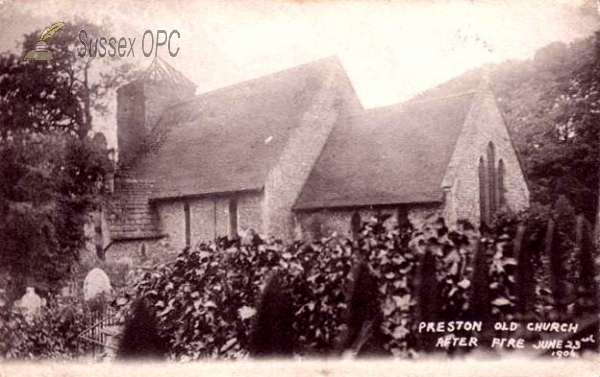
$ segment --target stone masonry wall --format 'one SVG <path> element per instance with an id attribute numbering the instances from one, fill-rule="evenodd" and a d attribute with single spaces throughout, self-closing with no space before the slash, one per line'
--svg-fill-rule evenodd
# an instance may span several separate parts
<path id="1" fill-rule="evenodd" d="M 164 85 L 134 81 L 118 89 L 117 100 L 117 131 L 119 160 L 121 164 L 127 165 L 142 149 L 152 129 L 160 119 L 162 114 L 166 108 L 182 100 L 189 98 L 194 95 L 194 90 L 190 88 L 185 89 L 174 85 Z"/>
<path id="2" fill-rule="evenodd" d="M 484 85 L 477 93 L 471 110 L 467 118 L 442 184 L 446 192 L 446 202 L 443 214 L 447 221 L 451 225 L 455 224 L 457 220 L 466 219 L 478 226 L 480 222 L 480 215 L 479 178 L 478 169 L 480 157 L 484 157 L 487 166 L 487 148 L 490 141 L 495 145 L 495 157 L 494 166 L 498 167 L 498 161 L 502 159 L 505 167 L 504 182 L 504 195 L 507 207 L 513 211 L 518 212 L 527 208 L 529 204 L 529 191 L 520 165 L 501 114 L 489 86 Z"/>
<path id="3" fill-rule="evenodd" d="M 345 110 L 343 106 L 342 95 L 336 86 L 336 74 L 332 72 L 328 77 L 322 77 L 321 89 L 315 95 L 310 105 L 301 118 L 300 124 L 292 133 L 276 165 L 268 174 L 265 185 L 265 207 L 263 223 L 269 235 L 286 240 L 292 239 L 294 235 L 294 226 L 292 214 L 292 208 L 310 172 L 322 150 L 334 125 Z"/>
<path id="4" fill-rule="evenodd" d="M 163 202 L 155 204 L 160 220 L 160 227 L 163 232 L 164 233 L 169 235 L 172 245 L 176 248 L 182 250 L 185 246 L 185 226 L 184 205 L 184 201 L 174 201 L 172 202 Z"/>
<path id="5" fill-rule="evenodd" d="M 258 193 L 238 195 L 238 228 L 241 234 L 251 229 L 260 234 L 265 234 L 265 232 L 262 213 L 263 213 L 264 197 L 264 192 Z"/>
<path id="6" fill-rule="evenodd" d="M 386 228 L 391 229 L 398 224 L 399 207 L 372 207 L 370 208 L 364 208 L 324 209 L 316 211 L 306 212 L 298 212 L 295 217 L 296 219 L 296 231 L 301 238 L 305 240 L 311 240 L 315 238 L 328 236 L 334 233 L 334 232 L 341 236 L 351 236 L 352 232 L 351 226 L 352 216 L 356 213 L 360 214 L 361 223 L 368 222 L 375 214 L 391 215 L 384 224 Z M 416 228 L 420 228 L 430 216 L 438 215 L 442 214 L 441 206 L 437 204 L 428 205 L 424 204 L 405 207 L 406 214 L 411 224 Z"/>
<path id="7" fill-rule="evenodd" d="M 106 260 L 112 263 L 123 264 L 130 266 L 151 265 L 162 263 L 175 258 L 182 249 L 174 247 L 171 243 L 169 237 L 159 238 L 161 239 L 139 240 L 120 240 L 113 243 L 106 252 Z"/>
<path id="8" fill-rule="evenodd" d="M 182 250 L 185 246 L 185 218 L 184 205 L 187 201 L 190 208 L 190 219 L 191 241 L 192 245 L 213 240 L 217 237 L 229 235 L 229 196 L 212 196 L 210 197 L 156 203 L 156 207 L 159 213 L 162 231 L 170 236 L 170 243 L 177 248 Z M 263 233 L 262 213 L 263 193 L 238 193 L 237 198 L 238 233 L 252 229 L 259 233 Z"/>
<path id="9" fill-rule="evenodd" d="M 145 105 L 145 99 L 143 91 L 143 85 L 138 82 L 132 82 L 120 88 L 117 92 L 117 134 L 119 161 L 124 164 L 127 164 L 139 150 L 142 142 L 146 136 L 146 130 L 144 121 Z"/>

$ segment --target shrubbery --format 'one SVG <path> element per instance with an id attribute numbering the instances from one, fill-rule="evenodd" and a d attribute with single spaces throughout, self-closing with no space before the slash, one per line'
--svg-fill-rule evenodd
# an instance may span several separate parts
<path id="1" fill-rule="evenodd" d="M 377 218 L 364 225 L 362 232 L 352 239 L 334 236 L 311 243 L 298 242 L 288 245 L 276 241 L 220 239 L 217 243 L 201 244 L 193 249 L 187 248 L 173 262 L 162 265 L 159 269 L 143 272 L 130 293 L 132 300 L 115 300 L 139 304 L 137 317 L 128 315 L 133 308 L 126 303 L 119 314 L 122 319 L 130 318 L 120 352 L 122 356 L 144 356 L 150 348 L 155 355 L 167 352 L 171 359 L 230 358 L 301 355 L 319 356 L 347 354 L 358 356 L 385 355 L 406 358 L 414 357 L 421 351 L 454 352 L 435 347 L 435 340 L 441 334 L 418 334 L 415 328 L 419 321 L 482 320 L 485 328 L 495 321 L 520 320 L 525 313 L 530 320 L 551 320 L 558 309 L 551 296 L 540 312 L 539 290 L 549 286 L 539 265 L 544 258 L 544 229 L 534 217 L 520 223 L 514 218 L 499 218 L 493 230 L 484 228 L 482 235 L 467 223 L 459 224 L 458 230 L 449 230 L 440 218 L 429 222 L 421 229 L 387 229 L 383 226 L 384 218 Z M 0 309 L 0 358 L 69 358 L 84 355 L 90 346 L 76 338 L 89 324 L 90 313 L 99 306 L 76 301 L 44 309 L 39 317 L 30 322 L 19 312 Z M 515 243 L 521 243 L 521 257 L 515 255 Z M 158 330 L 150 337 L 139 334 L 150 329 Z M 527 226 L 527 231 L 517 236 L 519 225 Z M 520 272 L 515 268 L 518 262 L 532 264 L 519 267 Z M 523 259 L 525 250 L 531 257 Z M 146 325 L 139 324 L 140 315 Z"/>
<path id="2" fill-rule="evenodd" d="M 156 271 L 146 273 L 136 286 L 137 295 L 144 297 L 156 313 L 161 334 L 170 344 L 171 357 L 182 359 L 215 358 L 237 358 L 252 353 L 251 338 L 262 313 L 256 314 L 260 295 L 273 274 L 277 274 L 277 287 L 269 289 L 272 296 L 289 297 L 292 307 L 294 352 L 303 355 L 323 355 L 342 352 L 351 345 L 358 354 L 389 354 L 401 357 L 415 356 L 417 341 L 412 330 L 417 313 L 415 291 L 425 288 L 442 303 L 441 316 L 454 319 L 463 317 L 467 311 L 473 250 L 470 238 L 475 232 L 450 232 L 440 219 L 419 231 L 408 229 L 386 230 L 381 219 L 373 219 L 355 240 L 331 236 L 313 244 L 297 243 L 287 246 L 277 242 L 266 242 L 256 239 L 250 242 L 220 240 L 219 244 L 202 244 L 181 253 L 175 262 Z M 351 291 L 360 292 L 360 287 L 352 291 L 353 267 L 362 262 L 375 284 L 375 296 L 359 298 Z M 435 287 L 426 287 L 416 278 L 418 261 L 425 255 L 432 255 Z M 373 306 L 379 317 L 357 320 L 350 305 Z"/>
<path id="3" fill-rule="evenodd" d="M 89 305 L 78 299 L 72 299 L 59 305 L 55 303 L 46 307 L 42 307 L 40 313 L 35 316 L 28 316 L 18 310 L 10 310 L 6 308 L 0 308 L 0 359 L 73 359 L 83 356 L 91 350 L 89 343 L 82 342 L 77 336 L 90 324 L 85 320 L 89 317 L 90 311 L 95 310 L 94 305 Z"/>

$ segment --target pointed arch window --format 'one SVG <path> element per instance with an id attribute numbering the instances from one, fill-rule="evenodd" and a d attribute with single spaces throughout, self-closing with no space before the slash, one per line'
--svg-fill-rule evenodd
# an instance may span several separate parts
<path id="1" fill-rule="evenodd" d="M 491 220 L 494 215 L 497 211 L 497 179 L 495 159 L 495 147 L 493 143 L 489 142 L 487 150 L 488 177 L 489 205 L 488 220 Z"/>
<path id="2" fill-rule="evenodd" d="M 488 197 L 487 178 L 485 162 L 483 157 L 480 157 L 478 166 L 479 188 L 480 219 L 481 223 L 489 223 L 488 214 Z"/>
<path id="3" fill-rule="evenodd" d="M 500 159 L 498 163 L 497 174 L 497 198 L 498 204 L 497 208 L 500 209 L 505 205 L 504 186 L 504 178 L 505 170 L 504 163 L 502 159 Z"/>
<path id="4" fill-rule="evenodd" d="M 504 185 L 505 175 L 505 165 L 503 160 L 499 159 L 496 165 L 496 151 L 493 143 L 489 142 L 487 146 L 485 158 L 480 156 L 478 167 L 479 185 L 480 205 L 481 223 L 490 224 L 496 214 L 505 204 L 505 189 Z"/>

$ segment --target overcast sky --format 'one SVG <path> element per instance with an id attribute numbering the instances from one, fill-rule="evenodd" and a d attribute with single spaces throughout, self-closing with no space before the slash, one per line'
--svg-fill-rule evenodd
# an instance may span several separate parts
<path id="1" fill-rule="evenodd" d="M 143 67 L 152 61 L 141 54 L 141 39 L 145 30 L 178 30 L 182 38 L 174 40 L 180 51 L 177 57 L 171 58 L 165 49 L 160 56 L 196 83 L 200 91 L 204 92 L 328 56 L 337 55 L 342 62 L 364 106 L 370 108 L 399 102 L 482 64 L 507 60 L 531 58 L 536 49 L 555 41 L 568 42 L 591 34 L 600 27 L 600 16 L 594 0 L 448 1 L 234 1 L 139 1 L 135 0 L 81 1 L 26 1 L 0 0 L 0 51 L 15 50 L 24 33 L 43 28 L 57 21 L 69 22 L 76 15 L 98 22 L 107 20 L 113 25 L 109 36 L 136 38 L 136 60 Z M 113 123 L 108 118 L 102 128 L 107 128 L 109 140 L 114 141 Z"/>

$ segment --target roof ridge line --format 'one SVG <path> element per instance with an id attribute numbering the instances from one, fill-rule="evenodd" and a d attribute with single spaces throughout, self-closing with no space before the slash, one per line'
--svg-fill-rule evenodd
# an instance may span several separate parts
<path id="1" fill-rule="evenodd" d="M 469 90 L 453 94 L 440 97 L 436 97 L 423 99 L 419 100 L 410 100 L 405 102 L 405 104 L 417 104 L 430 102 L 440 100 L 448 99 L 477 93 L 479 91 L 476 89 L 472 89 L 470 90 Z"/>
<path id="2" fill-rule="evenodd" d="M 166 108 L 165 111 L 175 106 L 201 99 L 207 96 L 217 94 L 228 90 L 232 90 L 233 88 L 254 82 L 256 82 L 282 74 L 291 72 L 305 68 L 312 65 L 317 65 L 326 61 L 337 61 L 339 64 L 341 69 L 346 73 L 344 68 L 338 56 L 336 55 L 330 55 L 330 56 L 286 68 L 265 74 L 242 81 L 221 87 L 216 89 L 201 93 L 174 103 Z"/>
<path id="3" fill-rule="evenodd" d="M 410 100 L 393 104 L 376 107 L 368 109 L 364 109 L 363 111 L 356 114 L 352 114 L 347 117 L 349 119 L 355 119 L 363 117 L 368 115 L 386 110 L 393 109 L 400 109 L 403 111 L 409 106 L 417 104 L 422 104 L 435 101 L 449 99 L 469 95 L 475 94 L 479 91 L 475 90 L 469 90 L 462 92 L 446 96 L 425 99 L 417 101 Z"/>

